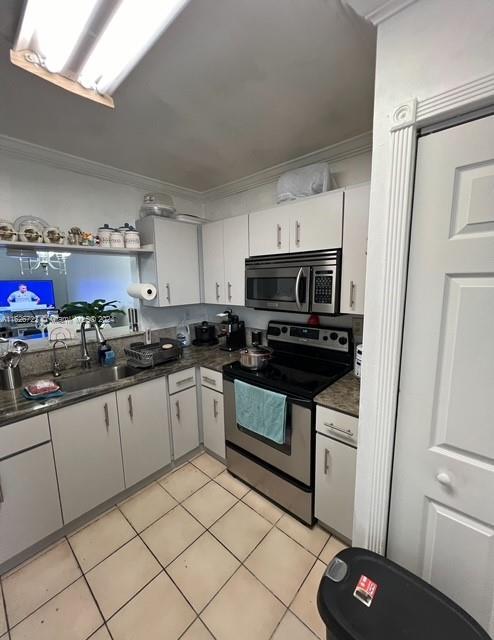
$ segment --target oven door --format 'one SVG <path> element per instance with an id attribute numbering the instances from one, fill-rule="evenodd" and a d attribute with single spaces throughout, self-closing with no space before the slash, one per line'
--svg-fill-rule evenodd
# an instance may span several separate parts
<path id="1" fill-rule="evenodd" d="M 245 285 L 246 307 L 282 311 L 302 312 L 307 313 L 309 308 L 310 267 L 305 266 L 267 267 L 255 267 L 251 268 L 247 266 L 245 274 L 246 281 Z"/>
<path id="2" fill-rule="evenodd" d="M 224 379 L 224 404 L 225 436 L 227 443 L 232 444 L 285 474 L 309 487 L 311 486 L 312 436 L 312 402 L 287 398 L 287 418 L 285 442 L 280 445 L 238 425 L 236 419 L 234 382 Z"/>

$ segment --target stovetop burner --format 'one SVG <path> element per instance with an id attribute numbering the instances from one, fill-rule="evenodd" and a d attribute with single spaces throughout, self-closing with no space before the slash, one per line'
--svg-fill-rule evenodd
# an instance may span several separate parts
<path id="1" fill-rule="evenodd" d="M 237 379 L 283 393 L 311 399 L 346 373 L 351 370 L 353 358 L 353 346 L 351 330 L 325 327 L 314 328 L 292 323 L 287 325 L 271 321 L 268 328 L 268 343 L 274 350 L 273 357 L 268 366 L 259 371 L 253 371 L 243 368 L 239 362 L 228 364 L 223 369 L 225 378 L 232 380 Z"/>

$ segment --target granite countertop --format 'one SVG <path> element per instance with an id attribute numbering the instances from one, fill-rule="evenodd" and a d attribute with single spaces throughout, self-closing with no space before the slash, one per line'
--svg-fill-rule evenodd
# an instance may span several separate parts
<path id="1" fill-rule="evenodd" d="M 320 405 L 331 409 L 357 417 L 359 416 L 360 382 L 360 378 L 355 377 L 353 371 L 348 373 L 315 397 L 315 402 Z"/>
<path id="2" fill-rule="evenodd" d="M 197 347 L 191 346 L 184 349 L 182 359 L 140 371 L 133 375 L 126 378 L 83 390 L 67 393 L 60 397 L 38 402 L 25 399 L 21 394 L 20 388 L 14 391 L 0 391 L 0 427 L 10 423 L 80 402 L 82 400 L 95 397 L 140 383 L 160 377 L 169 375 L 191 367 L 203 366 L 221 372 L 224 365 L 239 359 L 238 353 L 222 351 L 217 347 Z M 65 371 L 58 380 L 63 385 L 64 378 L 79 375 L 82 371 L 76 367 Z M 25 384 L 37 379 L 53 379 L 52 372 L 23 379 Z"/>

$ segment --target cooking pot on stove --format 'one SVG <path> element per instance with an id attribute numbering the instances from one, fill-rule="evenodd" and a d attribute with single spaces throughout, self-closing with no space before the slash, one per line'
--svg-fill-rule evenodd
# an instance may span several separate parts
<path id="1" fill-rule="evenodd" d="M 272 357 L 273 351 L 270 347 L 258 346 L 252 346 L 241 350 L 240 353 L 240 363 L 242 367 L 251 370 L 262 370 L 267 366 Z"/>

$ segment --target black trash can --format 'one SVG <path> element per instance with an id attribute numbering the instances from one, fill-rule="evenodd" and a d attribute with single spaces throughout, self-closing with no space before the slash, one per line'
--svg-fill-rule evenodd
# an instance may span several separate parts
<path id="1" fill-rule="evenodd" d="M 331 561 L 320 583 L 317 600 L 319 613 L 327 626 L 327 640 L 491 640 L 489 636 L 473 618 L 447 597 L 424 581 L 393 562 L 365 549 L 353 548 L 343 550 Z"/>

